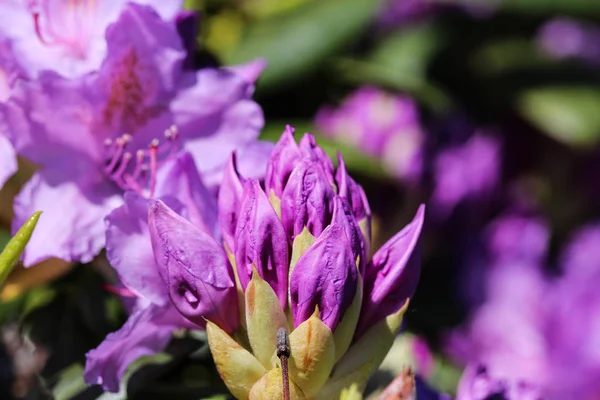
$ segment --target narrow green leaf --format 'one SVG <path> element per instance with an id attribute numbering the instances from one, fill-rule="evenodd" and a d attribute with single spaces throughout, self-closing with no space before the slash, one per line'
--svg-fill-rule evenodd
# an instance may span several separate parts
<path id="1" fill-rule="evenodd" d="M 14 237 L 8 242 L 0 256 L 0 285 L 1 287 L 17 262 L 24 249 L 31 237 L 33 231 L 41 214 L 41 211 L 33 214 L 18 231 Z"/>
<path id="2" fill-rule="evenodd" d="M 365 59 L 342 58 L 337 64 L 337 70 L 344 79 L 355 84 L 373 83 L 378 85 L 408 93 L 435 109 L 443 109 L 450 106 L 450 100 L 442 90 L 427 79 L 428 64 L 444 44 L 447 36 L 446 32 L 438 25 L 427 22 L 396 31 L 381 40 Z"/>
<path id="3" fill-rule="evenodd" d="M 73 364 L 61 372 L 59 376 L 58 381 L 51 391 L 55 399 L 56 400 L 68 400 L 74 397 L 88 388 L 87 384 L 83 378 L 83 366 L 80 364 Z"/>
<path id="4" fill-rule="evenodd" d="M 533 89 L 523 92 L 518 101 L 518 107 L 523 116 L 542 131 L 557 140 L 574 147 L 586 148 L 596 145 L 600 140 L 600 88 L 596 87 L 579 87 L 554 86 Z"/>

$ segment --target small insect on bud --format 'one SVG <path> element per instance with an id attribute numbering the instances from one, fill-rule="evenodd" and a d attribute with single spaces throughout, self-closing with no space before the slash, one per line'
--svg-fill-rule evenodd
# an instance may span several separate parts
<path id="1" fill-rule="evenodd" d="M 281 327 L 277 333 L 277 355 L 280 359 L 282 371 L 283 387 L 283 396 L 284 400 L 290 400 L 290 395 L 288 369 L 287 360 L 290 356 L 290 351 L 289 338 L 287 332 L 285 328 Z"/>

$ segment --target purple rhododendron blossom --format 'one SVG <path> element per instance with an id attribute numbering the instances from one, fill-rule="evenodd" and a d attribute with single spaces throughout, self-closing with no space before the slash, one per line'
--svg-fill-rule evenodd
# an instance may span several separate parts
<path id="1" fill-rule="evenodd" d="M 8 39 L 14 47 L 16 62 L 23 67 L 28 76 L 35 77 L 43 70 L 52 70 L 66 77 L 75 77 L 95 70 L 100 67 L 107 53 L 107 41 L 104 36 L 107 28 L 117 20 L 129 1 L 115 0 L 111 2 L 87 0 L 73 2 L 60 0 L 5 0 L 0 3 L 0 13 L 5 21 L 11 21 L 0 26 L 0 38 Z M 134 3 L 151 5 L 165 20 L 173 19 L 184 2 L 178 0 L 170 1 L 140 0 Z"/>
<path id="2" fill-rule="evenodd" d="M 338 109 L 327 106 L 321 109 L 315 119 L 318 128 L 326 135 L 348 143 L 370 155 L 381 159 L 385 167 L 394 175 L 408 182 L 415 182 L 421 177 L 425 135 L 421 126 L 417 105 L 413 100 L 406 96 L 390 94 L 374 87 L 366 86 L 359 89 L 348 97 Z"/>
<path id="3" fill-rule="evenodd" d="M 137 357 L 159 351 L 168 343 L 171 331 L 176 328 L 204 327 L 208 320 L 230 334 L 241 326 L 237 291 L 245 292 L 256 273 L 269 284 L 282 310 L 290 309 L 294 328 L 309 319 L 317 308 L 324 325 L 333 332 L 353 304 L 362 305 L 363 312 L 354 311 L 351 325 L 345 328 L 348 345 L 354 336 L 358 337 L 390 315 L 399 312 L 414 292 L 419 276 L 419 241 L 425 210 L 420 208 L 413 222 L 383 247 L 369 263 L 365 250 L 370 242 L 370 230 L 363 227 L 370 223 L 370 211 L 361 187 L 348 175 L 340 155 L 337 174 L 331 162 L 309 133 L 296 145 L 291 127 L 287 127 L 268 160 L 264 189 L 256 179 L 243 177 L 234 152 L 227 165 L 217 201 L 200 176 L 193 156 L 187 151 L 168 161 L 157 172 L 156 184 L 151 199 L 133 190 L 126 191 L 123 204 L 108 215 L 106 239 L 107 257 L 117 272 L 120 282 L 137 299 L 130 318 L 120 330 L 112 334 L 96 349 L 88 353 L 85 377 L 88 382 L 102 384 L 106 390 L 115 391 L 128 365 Z M 293 251 L 301 241 L 308 247 L 293 256 Z M 283 217 L 284 203 L 296 210 Z M 335 185 L 332 193 L 321 190 L 328 185 Z M 307 181 L 308 171 L 320 171 Z M 357 323 L 361 330 L 355 334 Z"/>
<path id="4" fill-rule="evenodd" d="M 480 133 L 473 136 L 462 145 L 450 148 L 439 154 L 434 163 L 434 173 L 435 187 L 432 196 L 432 201 L 436 206 L 438 213 L 443 214 L 450 213 L 461 201 L 486 199 L 496 188 L 500 178 L 501 168 L 501 147 L 498 141 L 492 136 Z"/>
<path id="5" fill-rule="evenodd" d="M 22 79 L 16 82 L 10 98 L 1 106 L 0 121 L 6 124 L 8 134 L 17 152 L 40 166 L 39 170 L 25 186 L 15 200 L 15 218 L 12 226 L 17 227 L 36 210 L 48 211 L 41 220 L 24 255 L 24 263 L 28 266 L 50 257 L 87 262 L 104 247 L 104 227 L 101 219 L 110 211 L 121 204 L 124 190 L 132 190 L 145 197 L 152 197 L 158 184 L 158 170 L 181 149 L 189 151 L 210 186 L 218 184 L 226 160 L 231 151 L 240 149 L 240 158 L 248 157 L 254 161 L 262 159 L 262 163 L 239 163 L 249 168 L 248 175 L 260 173 L 271 145 L 255 142 L 263 123 L 262 110 L 251 98 L 253 86 L 242 77 L 223 69 L 202 69 L 196 72 L 188 72 L 181 67 L 186 55 L 174 24 L 163 20 L 149 7 L 130 3 L 106 32 L 107 56 L 98 71 L 69 80 L 49 71 L 41 72 L 37 80 Z"/>
<path id="6" fill-rule="evenodd" d="M 148 207 L 151 201 L 132 191 L 127 191 L 124 196 L 124 204 L 113 211 L 106 218 L 106 238 L 107 258 L 116 271 L 122 286 L 135 300 L 129 319 L 121 329 L 107 337 L 101 345 L 87 354 L 85 379 L 88 383 L 101 384 L 107 391 L 117 391 L 119 382 L 129 364 L 144 355 L 153 354 L 164 349 L 170 341 L 173 330 L 179 328 L 192 328 L 203 323 L 203 319 L 195 320 L 196 325 L 182 317 L 170 301 L 168 291 L 163 282 L 160 269 L 154 259 L 148 221 Z M 174 209 L 193 222 L 197 229 L 218 240 L 219 235 L 216 223 L 217 205 L 215 196 L 204 185 L 191 155 L 185 152 L 174 159 L 167 162 L 159 172 L 160 176 L 155 192 L 155 196 L 162 199 Z M 233 308 L 238 305 L 234 301 Z"/>

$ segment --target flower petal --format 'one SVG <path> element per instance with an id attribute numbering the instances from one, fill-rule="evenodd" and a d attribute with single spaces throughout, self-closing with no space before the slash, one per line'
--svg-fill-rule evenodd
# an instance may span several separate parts
<path id="1" fill-rule="evenodd" d="M 17 164 L 16 155 L 11 143 L 9 142 L 8 138 L 0 133 L 0 189 L 8 179 L 16 172 L 17 168 Z"/>
<path id="2" fill-rule="evenodd" d="M 199 227 L 214 238 L 218 234 L 217 213 L 217 203 L 216 198 L 205 186 L 199 174 L 192 156 L 187 152 L 183 152 L 176 158 L 168 161 L 159 169 L 157 179 L 157 184 L 155 192 L 155 197 L 160 198 L 167 196 L 172 196 L 177 198 L 185 206 L 188 219 L 195 225 Z"/>
<path id="3" fill-rule="evenodd" d="M 303 156 L 294 139 L 294 128 L 286 124 L 285 130 L 275 146 L 268 162 L 265 179 L 265 191 L 270 196 L 272 191 L 276 197 L 280 198 L 291 174 L 298 161 Z"/>
<path id="4" fill-rule="evenodd" d="M 130 364 L 143 356 L 152 355 L 165 349 L 170 341 L 173 330 L 179 327 L 178 321 L 182 319 L 171 306 L 163 307 L 151 305 L 149 307 L 139 310 L 130 316 L 126 322 L 119 330 L 108 335 L 100 345 L 86 354 L 86 362 L 84 378 L 89 384 L 100 384 L 105 390 L 118 393 L 121 380 Z"/>
<path id="5" fill-rule="evenodd" d="M 357 282 L 358 274 L 350 243 L 342 226 L 334 223 L 325 229 L 315 242 L 299 259 L 292 273 L 290 283 L 291 307 L 296 327 L 311 316 L 318 306 L 322 320 L 332 331 L 353 301 L 357 290 Z"/>
<path id="6" fill-rule="evenodd" d="M 200 326 L 205 326 L 205 319 L 212 321 L 230 333 L 237 328 L 239 321 L 237 295 L 234 282 L 233 273 L 226 255 L 222 247 L 204 231 L 189 222 L 169 208 L 161 200 L 151 200 L 148 212 L 149 229 L 156 262 L 161 276 L 169 291 L 170 298 L 177 309 L 187 318 Z"/>
<path id="7" fill-rule="evenodd" d="M 281 197 L 281 218 L 288 237 L 292 238 L 301 233 L 305 225 L 313 236 L 319 236 L 330 222 L 332 217 L 334 192 L 326 173 L 321 164 L 305 159 L 293 169 Z"/>
<path id="8" fill-rule="evenodd" d="M 106 218 L 106 246 L 107 258 L 119 275 L 122 282 L 129 290 L 155 304 L 164 305 L 168 302 L 168 292 L 159 274 L 154 258 L 148 226 L 148 200 L 132 192 L 126 192 L 124 198 L 124 204 L 110 213 Z"/>
<path id="9" fill-rule="evenodd" d="M 103 182 L 95 184 L 76 176 L 69 180 L 62 180 L 62 171 L 58 173 L 50 170 L 42 170 L 34 175 L 25 185 L 15 199 L 13 227 L 14 232 L 36 211 L 44 212 L 24 253 L 24 266 L 30 266 L 53 256 L 68 261 L 89 262 L 104 246 L 105 241 L 103 217 L 111 210 L 122 202 L 112 186 Z M 65 212 L 65 205 L 68 205 L 68 212 Z"/>
<path id="10" fill-rule="evenodd" d="M 223 168 L 232 151 L 240 149 L 256 140 L 264 124 L 264 118 L 260 106 L 250 98 L 248 91 L 249 84 L 233 72 L 222 69 L 213 69 L 205 68 L 196 73 L 196 83 L 188 88 L 181 90 L 171 104 L 170 108 L 174 116 L 173 122 L 178 128 L 184 143 L 184 148 L 193 155 L 198 168 L 203 173 Z M 199 109 L 198 104 L 203 105 Z"/>
<path id="11" fill-rule="evenodd" d="M 414 293 L 420 276 L 420 238 L 424 220 L 425 206 L 421 204 L 412 222 L 388 241 L 376 252 L 366 270 L 364 285 L 363 307 L 358 327 L 358 334 L 400 309 Z"/>
<path id="12" fill-rule="evenodd" d="M 262 278 L 270 284 L 280 301 L 282 308 L 286 309 L 287 299 L 287 290 L 289 259 L 289 250 L 288 240 L 280 220 L 257 180 L 248 180 L 245 185 L 239 213 L 235 236 L 235 254 L 236 266 L 242 286 L 245 290 L 251 278 L 254 266 Z"/>
<path id="13" fill-rule="evenodd" d="M 222 183 L 220 187 L 218 198 L 218 217 L 223 236 L 224 241 L 229 251 L 232 252 L 235 250 L 235 230 L 237 225 L 239 208 L 243 192 L 243 185 L 245 181 L 238 175 L 236 164 L 237 158 L 236 153 L 233 153 L 225 169 Z"/>

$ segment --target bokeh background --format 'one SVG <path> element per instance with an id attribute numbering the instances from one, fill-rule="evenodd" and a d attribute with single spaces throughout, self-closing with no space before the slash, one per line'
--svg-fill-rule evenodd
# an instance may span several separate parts
<path id="1" fill-rule="evenodd" d="M 367 390 L 373 395 L 410 363 L 423 380 L 438 391 L 453 394 L 464 366 L 470 363 L 484 363 L 495 376 L 540 388 L 548 399 L 600 399 L 600 151 L 600 1 L 583 0 L 189 0 L 185 7 L 202 13 L 197 64 L 227 66 L 263 57 L 269 64 L 257 84 L 255 99 L 263 108 L 267 122 L 261 138 L 276 141 L 286 123 L 316 135 L 319 143 L 333 156 L 341 151 L 352 174 L 365 188 L 374 214 L 375 249 L 408 222 L 421 202 L 427 204 L 421 281 L 406 317 L 406 329 Z M 115 272 L 100 258 L 80 269 L 55 259 L 32 269 L 17 268 L 0 294 L 0 320 L 3 344 L 0 353 L 0 397 L 75 399 L 228 398 L 201 335 L 174 340 L 167 352 L 138 361 L 128 375 L 127 393 L 104 395 L 98 387 L 87 388 L 81 377 L 85 353 L 122 324 L 126 316 L 117 297 L 105 286 Z M 30 175 L 33 167 L 21 159 L 20 170 L 0 192 L 0 243 L 8 241 L 12 198 Z"/>

